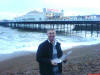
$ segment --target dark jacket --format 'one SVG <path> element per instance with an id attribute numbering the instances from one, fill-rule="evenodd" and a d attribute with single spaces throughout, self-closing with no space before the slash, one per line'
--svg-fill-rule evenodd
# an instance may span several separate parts
<path id="1" fill-rule="evenodd" d="M 39 45 L 36 56 L 36 58 L 39 63 L 40 74 L 45 75 L 54 75 L 53 72 L 53 65 L 51 63 L 53 51 L 53 45 L 47 40 L 45 41 Z M 61 57 L 63 53 L 62 52 L 61 47 L 59 42 L 58 41 L 56 45 L 57 53 L 58 58 Z M 59 71 L 61 74 L 62 70 L 62 63 L 61 63 L 59 64 L 58 65 Z"/>

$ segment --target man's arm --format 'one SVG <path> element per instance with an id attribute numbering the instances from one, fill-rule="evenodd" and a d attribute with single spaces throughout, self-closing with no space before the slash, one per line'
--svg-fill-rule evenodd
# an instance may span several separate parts
<path id="1" fill-rule="evenodd" d="M 61 48 L 61 46 L 60 44 L 61 55 L 60 59 L 62 57 L 64 53 L 63 52 Z M 64 60 L 62 61 L 65 63 L 68 61 L 67 58 Z"/>
<path id="2" fill-rule="evenodd" d="M 44 58 L 44 52 L 45 54 L 44 49 L 45 48 L 41 45 L 39 45 L 36 56 L 37 61 L 41 63 L 50 64 L 51 64 L 51 60 L 47 58 Z"/>

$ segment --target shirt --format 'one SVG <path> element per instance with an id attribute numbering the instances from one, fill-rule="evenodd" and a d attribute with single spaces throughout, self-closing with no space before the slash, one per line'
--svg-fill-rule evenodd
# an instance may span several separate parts
<path id="1" fill-rule="evenodd" d="M 53 45 L 53 53 L 52 58 L 55 59 L 57 58 L 57 53 L 56 44 L 57 42 L 56 39 L 52 45 Z M 54 66 L 53 69 L 54 75 L 60 75 L 58 71 L 59 71 L 58 66 L 58 65 Z M 49 39 L 48 41 L 50 42 Z"/>

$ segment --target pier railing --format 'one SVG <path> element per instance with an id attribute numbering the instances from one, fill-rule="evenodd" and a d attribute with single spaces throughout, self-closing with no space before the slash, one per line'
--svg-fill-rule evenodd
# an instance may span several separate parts
<path id="1" fill-rule="evenodd" d="M 95 35 L 97 38 L 99 36 L 100 32 L 100 21 L 35 21 L 31 22 L 0 22 L 0 25 L 3 26 L 14 28 L 24 29 L 39 30 L 44 31 L 48 29 L 52 29 L 50 28 L 56 29 L 57 32 L 61 32 L 65 34 L 71 34 L 69 35 L 78 34 L 79 33 L 83 35 L 83 33 L 85 37 L 88 35 L 92 36 L 91 37 Z"/>

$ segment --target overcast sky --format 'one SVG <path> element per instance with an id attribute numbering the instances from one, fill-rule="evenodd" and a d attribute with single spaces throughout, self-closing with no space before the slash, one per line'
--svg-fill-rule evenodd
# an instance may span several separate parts
<path id="1" fill-rule="evenodd" d="M 35 9 L 42 10 L 44 8 L 59 9 L 59 10 L 62 9 L 64 10 L 64 14 L 67 16 L 72 15 L 81 15 L 96 14 L 100 14 L 100 0 L 0 0 L 0 20 L 3 19 L 11 19 L 15 17 L 20 16 L 26 13 Z"/>

